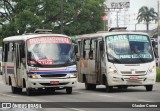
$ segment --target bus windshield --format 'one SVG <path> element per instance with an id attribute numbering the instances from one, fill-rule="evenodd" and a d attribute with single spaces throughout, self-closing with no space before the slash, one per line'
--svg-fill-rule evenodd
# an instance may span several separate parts
<path id="1" fill-rule="evenodd" d="M 28 52 L 28 65 L 35 66 L 54 66 L 66 66 L 75 64 L 75 58 L 73 46 L 70 39 L 69 38 L 61 37 L 38 37 L 40 38 L 35 38 L 27 40 Z"/>
<path id="2" fill-rule="evenodd" d="M 127 34 L 117 35 L 106 36 L 107 46 L 106 46 L 108 58 L 108 62 L 109 61 L 113 63 L 125 64 L 138 63 L 145 63 L 153 61 L 154 58 L 150 41 L 149 42 L 149 37 L 145 35 Z"/>

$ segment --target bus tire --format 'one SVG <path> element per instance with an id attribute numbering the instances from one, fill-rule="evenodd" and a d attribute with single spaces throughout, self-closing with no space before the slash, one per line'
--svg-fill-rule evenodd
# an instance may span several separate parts
<path id="1" fill-rule="evenodd" d="M 11 86 L 12 93 L 15 94 L 17 93 L 17 88 L 13 86 Z"/>
<path id="2" fill-rule="evenodd" d="M 87 83 L 85 83 L 85 89 L 87 90 L 91 90 L 91 84 Z"/>
<path id="3" fill-rule="evenodd" d="M 46 88 L 46 92 L 50 94 L 54 94 L 55 92 L 55 88 Z"/>
<path id="4" fill-rule="evenodd" d="M 91 90 L 96 90 L 96 84 L 91 84 Z"/>
<path id="5" fill-rule="evenodd" d="M 17 93 L 20 93 L 18 94 L 22 93 L 22 88 L 17 88 Z"/>
<path id="6" fill-rule="evenodd" d="M 127 86 L 118 86 L 118 89 L 123 89 L 125 90 L 129 87 Z"/>
<path id="7" fill-rule="evenodd" d="M 96 84 L 93 84 L 85 83 L 85 89 L 88 90 L 95 90 L 96 88 Z"/>
<path id="8" fill-rule="evenodd" d="M 153 85 L 146 85 L 145 88 L 146 86 L 146 91 L 152 91 L 153 87 Z"/>
<path id="9" fill-rule="evenodd" d="M 72 87 L 66 87 L 66 92 L 67 94 L 71 94 L 72 92 Z"/>
<path id="10" fill-rule="evenodd" d="M 26 88 L 26 93 L 29 97 L 30 96 L 33 94 L 33 89 L 31 88 Z"/>
<path id="11" fill-rule="evenodd" d="M 11 86 L 12 93 L 14 94 L 18 93 L 22 93 L 22 88 L 16 88 L 18 87 Z"/>
<path id="12" fill-rule="evenodd" d="M 106 85 L 105 83 L 106 88 L 106 92 L 111 92 L 113 90 L 113 86 L 109 86 L 107 80 L 106 81 Z"/>
<path id="13" fill-rule="evenodd" d="M 110 86 L 106 85 L 106 92 L 111 92 L 113 90 L 113 86 Z"/>
<path id="14" fill-rule="evenodd" d="M 128 86 L 124 86 L 121 88 L 127 90 Z"/>

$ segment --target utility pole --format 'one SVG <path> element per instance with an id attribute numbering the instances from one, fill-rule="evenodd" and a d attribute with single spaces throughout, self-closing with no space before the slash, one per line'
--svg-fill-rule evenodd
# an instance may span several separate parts
<path id="1" fill-rule="evenodd" d="M 159 44 L 160 46 L 159 41 L 160 37 L 159 39 L 160 33 L 160 21 L 159 23 L 160 15 L 159 11 L 160 12 L 159 10 L 160 6 L 159 4 L 159 0 L 157 2 L 158 7 L 157 5 L 158 10 L 157 8 L 158 12 L 158 22 L 157 31 L 158 39 L 157 37 L 158 41 L 158 56 L 160 57 L 160 53 L 159 46 L 160 48 Z M 160 59 L 159 57 L 158 59 L 158 67 L 160 63 Z"/>
<path id="2" fill-rule="evenodd" d="M 64 10 L 64 5 L 63 0 L 61 0 L 61 19 L 60 17 L 61 25 L 61 34 L 63 34 L 63 22 Z"/>
<path id="3" fill-rule="evenodd" d="M 158 12 L 158 28 L 157 26 L 158 37 L 160 34 L 159 35 L 160 30 L 160 21 L 159 23 L 160 16 L 159 16 L 160 14 L 159 7 L 160 9 L 159 0 L 157 2 L 158 7 L 157 5 L 158 10 L 157 8 Z"/>

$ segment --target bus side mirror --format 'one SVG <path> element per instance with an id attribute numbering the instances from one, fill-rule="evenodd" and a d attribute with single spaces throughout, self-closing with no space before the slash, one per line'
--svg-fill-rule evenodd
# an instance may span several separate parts
<path id="1" fill-rule="evenodd" d="M 158 52 L 155 47 L 153 47 L 153 51 L 154 51 L 155 58 L 159 58 L 158 53 Z"/>
<path id="2" fill-rule="evenodd" d="M 156 49 L 156 42 L 154 41 L 152 41 L 152 45 L 155 57 L 155 58 L 159 58 L 158 53 L 158 51 Z"/>
<path id="3" fill-rule="evenodd" d="M 100 51 L 103 51 L 104 49 L 104 42 L 102 40 L 100 43 Z"/>
<path id="4" fill-rule="evenodd" d="M 78 53 L 78 46 L 76 45 L 74 45 L 74 52 L 77 53 Z"/>
<path id="5" fill-rule="evenodd" d="M 156 46 L 156 42 L 154 41 L 152 41 L 152 47 L 155 48 Z"/>

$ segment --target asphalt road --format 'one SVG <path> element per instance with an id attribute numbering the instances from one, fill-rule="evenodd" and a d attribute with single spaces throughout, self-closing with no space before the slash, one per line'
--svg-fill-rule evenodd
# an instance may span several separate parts
<path id="1" fill-rule="evenodd" d="M 155 84 L 152 92 L 147 92 L 143 86 L 137 87 L 130 87 L 126 90 L 120 90 L 116 88 L 111 93 L 107 93 L 104 86 L 97 86 L 97 89 L 93 91 L 91 90 L 85 90 L 84 84 L 82 83 L 78 83 L 77 87 L 73 88 L 73 93 L 70 95 L 66 94 L 65 90 L 57 90 L 54 94 L 50 94 L 44 91 L 38 92 L 37 92 L 32 96 L 27 96 L 25 93 L 25 89 L 22 94 L 12 94 L 10 86 L 6 86 L 3 82 L 1 76 L 0 77 L 0 102 L 39 102 L 49 104 L 45 102 L 54 102 L 50 104 L 59 102 L 59 108 L 52 108 L 32 109 L 15 109 L 17 108 L 12 109 L 8 108 L 4 109 L 1 108 L 0 111 L 160 111 L 160 109 L 158 108 L 127 108 L 128 104 L 129 106 L 133 106 L 141 104 L 141 106 L 148 104 L 153 106 L 160 105 L 153 102 L 156 102 L 160 102 L 160 83 Z M 110 108 L 103 108 L 106 106 L 103 104 L 110 106 L 114 105 Z M 76 107 L 71 107 L 73 106 L 74 103 Z M 101 102 L 105 102 L 106 103 L 99 103 Z M 71 103 L 67 104 L 69 103 L 67 102 L 73 102 Z M 82 105 L 83 103 L 84 107 L 80 105 Z M 95 102 L 96 103 L 91 103 L 91 102 Z M 136 102 L 140 102 L 139 104 Z M 154 103 L 152 104 L 150 103 L 152 102 Z M 78 104 L 76 104 L 77 101 Z M 112 104 L 117 104 L 115 105 Z"/>

